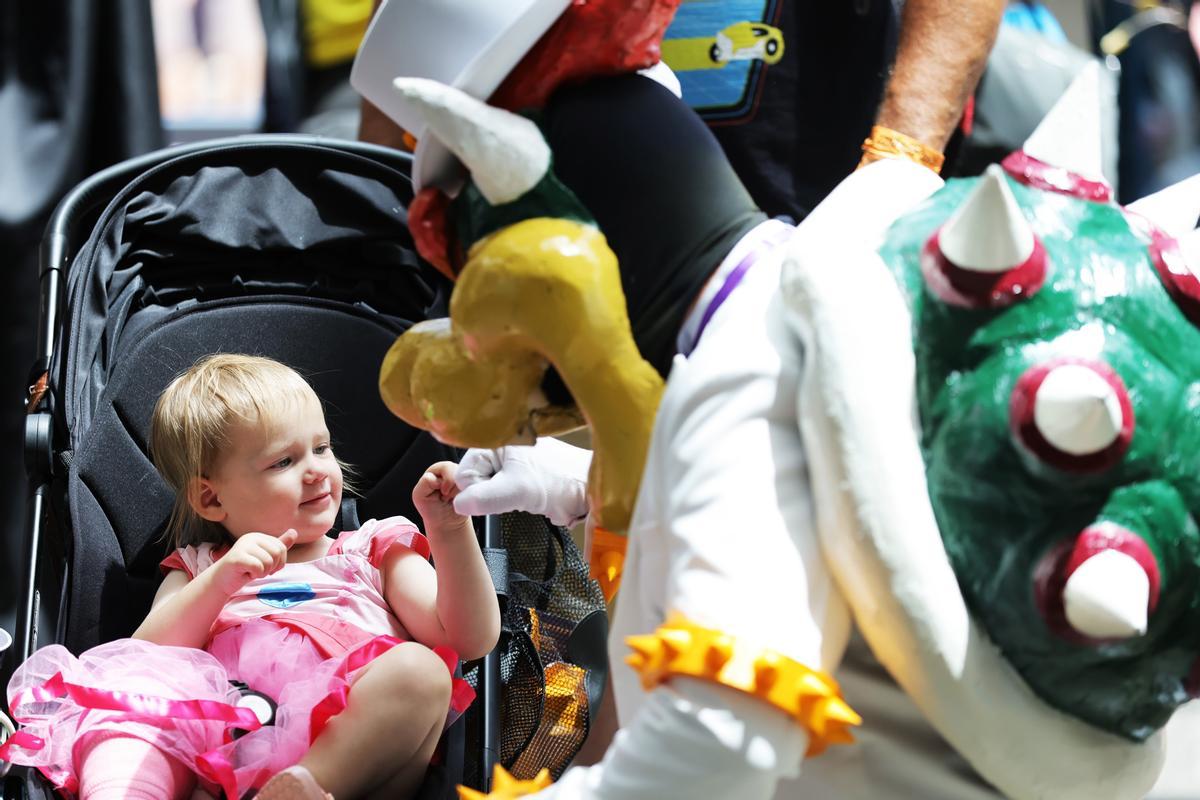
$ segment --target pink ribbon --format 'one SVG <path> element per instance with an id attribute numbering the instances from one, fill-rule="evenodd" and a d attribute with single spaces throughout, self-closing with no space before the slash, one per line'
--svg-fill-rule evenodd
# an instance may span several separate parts
<path id="1" fill-rule="evenodd" d="M 213 700 L 178 700 L 158 696 L 97 689 L 64 681 L 61 673 L 57 673 L 42 685 L 25 690 L 17 698 L 12 707 L 18 708 L 31 702 L 42 702 L 67 697 L 79 706 L 91 709 L 130 712 L 145 717 L 226 722 L 228 727 L 254 731 L 262 726 L 252 710 Z"/>
<path id="2" fill-rule="evenodd" d="M 128 712 L 143 717 L 226 722 L 226 736 L 231 729 L 256 730 L 263 726 L 251 709 L 238 707 L 219 701 L 197 699 L 179 700 L 157 696 L 97 689 L 65 681 L 60 671 L 42 684 L 23 691 L 10 704 L 17 722 L 27 722 L 31 718 L 18 716 L 15 711 L 28 703 L 49 701 L 67 697 L 80 707 L 89 709 Z M 16 746 L 34 753 L 45 746 L 44 740 L 25 731 L 18 731 L 0 747 L 0 760 L 9 761 L 10 750 Z M 56 786 L 74 793 L 77 788 L 76 779 L 67 772 L 39 767 L 40 771 Z"/>
<path id="3" fill-rule="evenodd" d="M 14 710 L 32 702 L 42 702 L 68 697 L 80 707 L 92 709 L 130 712 L 145 717 L 224 722 L 226 742 L 230 741 L 229 732 L 234 729 L 253 731 L 260 729 L 262 724 L 252 710 L 213 700 L 178 700 L 156 696 L 96 689 L 64 681 L 61 673 L 57 673 L 46 682 L 21 692 L 11 705 Z M 346 677 L 403 641 L 381 634 L 346 655 L 332 677 L 330 692 L 313 708 L 310 720 L 310 743 L 315 740 L 331 719 L 345 709 L 349 690 Z M 237 797 L 237 785 L 234 766 L 219 748 L 197 756 L 194 767 L 199 775 L 223 789 L 228 797 Z M 36 752 L 45 746 L 44 739 L 19 730 L 0 749 L 0 760 L 6 760 L 11 748 L 17 747 Z M 464 681 L 455 678 L 451 701 L 452 711 L 460 714 L 474 698 L 474 690 Z M 68 773 L 39 768 L 55 786 L 74 792 L 78 788 L 75 778 Z M 457 653 L 446 647 L 435 647 L 434 651 L 452 672 L 458 661 Z M 17 722 L 26 722 L 28 718 L 17 717 Z"/>

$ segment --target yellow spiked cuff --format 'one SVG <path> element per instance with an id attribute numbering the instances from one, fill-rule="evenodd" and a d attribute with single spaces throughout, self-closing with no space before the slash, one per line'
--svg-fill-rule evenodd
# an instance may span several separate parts
<path id="1" fill-rule="evenodd" d="M 510 800 L 528 795 L 549 787 L 552 782 L 548 769 L 542 769 L 534 778 L 527 780 L 516 779 L 499 764 L 494 765 L 491 792 L 486 794 L 463 786 L 457 787 L 459 800 Z"/>
<path id="2" fill-rule="evenodd" d="M 626 638 L 626 643 L 635 651 L 625 659 L 640 674 L 643 687 L 649 690 L 675 676 L 687 676 L 707 680 L 750 694 L 788 713 L 809 732 L 808 757 L 820 754 L 830 745 L 853 742 L 849 727 L 861 724 L 861 718 L 840 696 L 840 689 L 832 678 L 773 650 L 752 647 L 728 634 L 700 627 L 681 619 L 674 619 L 651 634 Z"/>

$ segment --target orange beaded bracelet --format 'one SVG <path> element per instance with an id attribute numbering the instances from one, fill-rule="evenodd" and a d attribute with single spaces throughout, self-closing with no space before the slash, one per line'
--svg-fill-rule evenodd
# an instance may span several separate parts
<path id="1" fill-rule="evenodd" d="M 863 156 L 858 167 L 885 158 L 906 158 L 937 173 L 941 171 L 944 160 L 944 154 L 907 135 L 883 126 L 876 125 L 872 129 L 871 134 L 862 145 Z"/>

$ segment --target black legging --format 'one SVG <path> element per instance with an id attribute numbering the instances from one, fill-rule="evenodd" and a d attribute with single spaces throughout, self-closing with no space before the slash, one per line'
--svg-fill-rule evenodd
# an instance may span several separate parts
<path id="1" fill-rule="evenodd" d="M 543 127 L 553 153 L 555 173 L 593 215 L 617 257 L 635 339 L 644 357 L 665 377 L 675 351 L 675 340 L 686 312 L 707 279 L 738 240 L 766 217 L 755 205 L 707 127 L 689 107 L 662 86 L 642 76 L 627 75 L 564 88 L 555 94 L 543 115 Z"/>

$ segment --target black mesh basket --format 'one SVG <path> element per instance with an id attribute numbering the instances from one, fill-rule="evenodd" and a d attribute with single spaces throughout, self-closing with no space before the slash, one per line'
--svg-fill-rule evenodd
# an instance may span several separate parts
<path id="1" fill-rule="evenodd" d="M 508 588 L 503 610 L 500 649 L 500 762 L 518 778 L 531 778 L 544 767 L 557 779 L 575 756 L 587 736 L 591 711 L 599 705 L 607 672 L 606 649 L 607 627 L 606 606 L 599 585 L 588 577 L 588 567 L 566 529 L 552 525 L 544 517 L 515 513 L 502 516 L 502 533 L 508 560 Z M 481 785 L 477 764 L 468 763 L 464 778 L 467 785 Z M 467 727 L 467 750 L 479 745 L 480 730 Z M 463 676 L 474 685 L 478 681 L 479 663 L 471 663 Z"/>

